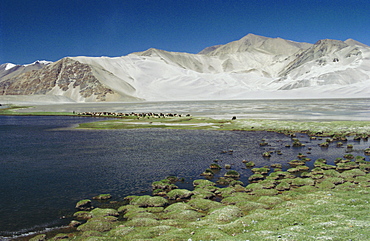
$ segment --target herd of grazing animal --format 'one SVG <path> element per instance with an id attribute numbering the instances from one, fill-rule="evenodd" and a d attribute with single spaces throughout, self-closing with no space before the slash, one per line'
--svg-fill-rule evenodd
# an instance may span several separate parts
<path id="1" fill-rule="evenodd" d="M 129 113 L 125 113 L 107 112 L 83 112 L 76 114 L 82 116 L 101 117 L 135 117 L 139 119 L 142 118 L 146 117 L 150 118 L 158 118 L 177 117 L 182 117 L 184 116 L 188 117 L 192 116 L 189 114 L 183 115 L 179 114 L 165 113 L 151 113 L 153 112 L 145 113 L 134 113 L 136 112 Z"/>

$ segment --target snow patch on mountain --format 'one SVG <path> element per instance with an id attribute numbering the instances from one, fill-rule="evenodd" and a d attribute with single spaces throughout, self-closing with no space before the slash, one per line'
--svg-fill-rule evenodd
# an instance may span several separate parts
<path id="1" fill-rule="evenodd" d="M 17 65 L 11 63 L 7 63 L 5 64 L 4 65 L 5 69 L 4 67 L 5 70 L 9 70 Z"/>
<path id="2" fill-rule="evenodd" d="M 43 60 L 36 60 L 35 62 L 28 64 L 22 65 L 25 67 L 33 65 L 47 65 L 53 62 L 49 61 Z"/>

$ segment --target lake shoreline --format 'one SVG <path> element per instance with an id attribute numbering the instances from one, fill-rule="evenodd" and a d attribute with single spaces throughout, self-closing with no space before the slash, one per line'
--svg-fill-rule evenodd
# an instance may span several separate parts
<path id="1" fill-rule="evenodd" d="M 252 181 L 246 187 L 235 177 L 220 178 L 223 184 L 205 179 L 198 179 L 193 181 L 193 189 L 182 189 L 175 186 L 180 180 L 176 177 L 168 177 L 159 181 L 153 182 L 153 195 L 137 195 L 125 197 L 127 204 L 122 205 L 115 201 L 107 203 L 95 208 L 90 208 L 91 200 L 87 199 L 77 203 L 76 207 L 84 207 L 74 214 L 74 221 L 70 222 L 74 227 L 57 229 L 50 232 L 34 235 L 32 240 L 66 239 L 71 240 L 108 240 L 112 239 L 131 240 L 135 238 L 157 240 L 216 240 L 220 239 L 235 240 L 247 239 L 260 240 L 275 238 L 285 238 L 299 240 L 310 238 L 313 240 L 322 237 L 353 238 L 354 233 L 347 230 L 357 231 L 355 237 L 369 237 L 370 233 L 366 229 L 368 212 L 362 213 L 367 207 L 367 199 L 365 194 L 370 194 L 370 162 L 358 157 L 349 159 L 337 158 L 336 165 L 327 165 L 324 159 L 315 161 L 315 168 L 301 172 L 293 171 L 298 167 L 305 167 L 305 163 L 312 161 L 303 157 L 299 159 L 303 164 L 291 164 L 292 168 L 283 172 L 279 166 L 259 168 L 247 167 L 252 169 L 255 174 L 248 178 Z M 346 230 L 342 229 L 342 225 L 347 225 Z M 317 225 L 326 228 L 320 230 Z M 264 173 L 264 168 L 270 170 Z M 331 225 L 326 225 L 330 219 Z M 342 213 L 339 218 L 338 212 Z"/>
<path id="2" fill-rule="evenodd" d="M 177 114 L 170 116 L 162 117 L 156 114 L 158 116 L 141 116 L 128 114 L 120 116 L 109 114 L 103 114 L 95 115 L 83 113 L 47 112 L 16 112 L 16 110 L 29 108 L 31 107 L 15 106 L 10 108 L 0 109 L 0 115 L 11 116 L 62 116 L 100 118 L 112 118 L 112 120 L 99 121 L 80 124 L 78 128 L 83 129 L 121 129 L 144 128 L 157 128 L 182 129 L 227 130 L 252 131 L 271 131 L 289 134 L 296 132 L 309 134 L 313 135 L 330 136 L 337 134 L 348 135 L 364 134 L 370 132 L 370 121 L 348 121 L 336 120 L 326 121 L 318 120 L 314 121 L 293 120 L 250 119 L 240 119 L 235 116 L 228 119 L 215 119 L 208 117 L 194 117 L 189 114 Z"/>

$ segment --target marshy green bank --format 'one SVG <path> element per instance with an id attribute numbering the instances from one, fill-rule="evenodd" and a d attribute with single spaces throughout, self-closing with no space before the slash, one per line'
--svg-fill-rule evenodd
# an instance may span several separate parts
<path id="1" fill-rule="evenodd" d="M 107 117 L 113 119 L 86 123 L 79 124 L 78 128 L 89 129 L 124 129 L 147 128 L 189 129 L 218 130 L 232 130 L 255 131 L 272 131 L 286 134 L 299 132 L 311 135 L 325 136 L 342 135 L 365 135 L 370 132 L 370 121 L 345 121 L 341 120 L 335 121 L 294 121 L 281 119 L 277 120 L 267 119 L 239 119 L 230 117 L 230 119 L 214 119 L 206 117 L 194 117 L 189 115 L 175 116 L 146 116 L 142 117 L 130 114 L 118 116 L 107 112 L 101 112 L 104 114 L 92 115 L 84 113 L 64 112 L 34 112 L 30 110 L 29 112 L 17 112 L 17 110 L 31 108 L 28 106 L 10 106 L 0 110 L 0 115 L 16 115 L 39 116 L 47 115 L 54 116 L 77 116 L 92 117 L 96 118 L 101 117 Z"/>
<path id="2" fill-rule="evenodd" d="M 107 194 L 87 198 L 77 203 L 74 218 L 69 227 L 56 232 L 34 235 L 30 240 L 110 240 L 251 240 L 370 240 L 370 162 L 365 160 L 370 153 L 369 148 L 348 156 L 336 158 L 333 165 L 328 165 L 325 159 L 311 160 L 302 155 L 288 164 L 292 167 L 285 171 L 281 169 L 281 165 L 272 165 L 255 169 L 252 160 L 244 161 L 246 168 L 250 168 L 254 174 L 249 177 L 249 183 L 245 184 L 239 181 L 239 173 L 230 169 L 226 175 L 215 182 L 205 179 L 194 180 L 192 190 L 182 189 L 177 186 L 184 180 L 178 177 L 167 177 L 152 183 L 153 195 L 129 196 L 117 201 Z M 163 118 L 146 117 L 142 118 L 132 117 L 124 117 L 81 124 L 76 128 L 91 129 L 116 129 L 151 128 L 224 130 L 269 131 L 284 133 L 292 137 L 291 146 L 298 145 L 300 141 L 295 138 L 294 133 L 305 133 L 314 138 L 327 137 L 328 148 L 345 144 L 348 138 L 367 141 L 370 134 L 370 121 L 293 121 L 257 119 L 235 119 L 223 120 L 201 117 L 183 116 Z M 215 164 L 210 162 L 210 168 L 198 172 L 210 175 L 215 171 Z M 101 206 L 92 208 L 93 198 L 101 201 Z M 11 114 L 11 110 L 3 110 L 3 114 Z"/>
<path id="3" fill-rule="evenodd" d="M 173 176 L 153 183 L 153 195 L 135 196 L 129 196 L 125 198 L 126 204 L 120 206 L 115 202 L 111 203 L 112 207 L 106 208 L 91 208 L 91 200 L 82 200 L 75 206 L 82 211 L 77 211 L 74 215 L 75 220 L 71 222 L 72 231 L 52 235 L 48 234 L 40 234 L 30 240 L 54 240 L 58 239 L 73 240 L 370 240 L 370 211 L 369 207 L 370 195 L 370 164 L 357 156 L 356 160 L 338 160 L 337 165 L 329 165 L 316 167 L 299 175 L 295 175 L 288 171 L 283 171 L 278 168 L 253 183 L 246 185 L 233 178 L 225 178 L 223 187 L 205 179 L 201 179 L 193 181 L 194 190 L 179 189 L 176 184 L 180 180 Z M 348 169 L 341 172 L 339 167 L 341 162 L 346 163 L 350 162 L 355 163 Z"/>
<path id="4" fill-rule="evenodd" d="M 172 118 L 161 119 L 153 118 L 146 118 L 138 119 L 126 118 L 93 122 L 80 124 L 78 128 L 91 129 L 120 129 L 143 128 L 157 128 L 180 129 L 192 129 L 215 130 L 230 130 L 253 131 L 271 131 L 288 134 L 297 132 L 304 133 L 311 135 L 325 136 L 340 135 L 360 135 L 370 133 L 370 121 L 301 121 L 276 120 L 260 119 L 243 119 L 229 120 L 215 119 L 204 117 L 174 117 Z"/>

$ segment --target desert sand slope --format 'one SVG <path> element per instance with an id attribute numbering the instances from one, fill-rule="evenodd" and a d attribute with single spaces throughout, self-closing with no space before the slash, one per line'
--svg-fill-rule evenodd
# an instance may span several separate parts
<path id="1" fill-rule="evenodd" d="M 241 39 L 230 43 L 206 48 L 198 54 L 192 54 L 166 51 L 152 48 L 142 52 L 133 53 L 126 56 L 110 58 L 106 57 L 67 57 L 40 69 L 12 75 L 4 74 L 11 66 L 0 65 L 0 94 L 5 95 L 46 95 L 63 96 L 71 100 L 79 102 L 108 101 L 131 101 L 146 100 L 150 101 L 171 100 L 211 100 L 234 99 L 291 98 L 343 98 L 368 97 L 370 93 L 370 47 L 351 39 L 344 41 L 324 39 L 312 44 L 295 42 L 278 38 L 270 38 L 249 34 Z"/>
<path id="2" fill-rule="evenodd" d="M 273 81 L 279 85 L 283 84 L 279 89 L 289 90 L 298 88 L 319 86 L 323 88 L 327 88 L 329 92 L 331 86 L 335 92 L 347 89 L 347 91 L 342 91 L 344 95 L 352 93 L 354 94 L 363 92 L 367 92 L 364 89 L 369 86 L 370 74 L 370 48 L 356 43 L 352 41 L 345 42 L 333 40 L 321 40 L 310 48 L 303 52 L 284 69 L 281 73 L 281 78 Z"/>

